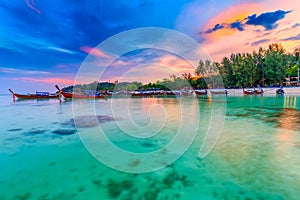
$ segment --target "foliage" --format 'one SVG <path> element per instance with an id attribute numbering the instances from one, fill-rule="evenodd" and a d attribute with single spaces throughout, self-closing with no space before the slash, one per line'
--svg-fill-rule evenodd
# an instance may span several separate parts
<path id="1" fill-rule="evenodd" d="M 207 61 L 200 60 L 198 66 L 195 71 L 195 74 L 203 77 L 206 79 L 206 83 L 212 84 L 212 87 L 219 87 L 219 82 L 217 85 L 215 79 L 220 76 L 217 76 L 216 71 L 218 71 L 223 81 L 225 87 L 251 87 L 255 86 L 260 85 L 282 84 L 287 75 L 295 76 L 297 72 L 297 66 L 295 66 L 296 60 L 296 52 L 300 52 L 300 49 L 295 50 L 294 55 L 287 53 L 283 47 L 279 43 L 270 44 L 266 49 L 260 47 L 258 51 L 254 51 L 251 53 L 232 53 L 229 57 L 225 57 L 219 62 L 213 62 L 206 60 Z"/>

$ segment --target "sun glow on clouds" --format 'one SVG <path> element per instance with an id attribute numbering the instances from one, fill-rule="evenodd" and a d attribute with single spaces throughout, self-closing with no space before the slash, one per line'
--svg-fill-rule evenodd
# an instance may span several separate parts
<path id="1" fill-rule="evenodd" d="M 167 78 L 171 75 L 174 74 L 177 76 L 181 76 L 181 73 L 175 69 L 169 66 L 162 65 L 158 64 L 147 64 L 139 67 L 133 68 L 132 68 L 127 72 L 121 76 L 119 77 L 114 77 L 115 79 L 113 80 L 117 80 L 120 82 L 128 82 L 139 81 L 143 83 L 155 82 L 162 79 Z"/>
<path id="2" fill-rule="evenodd" d="M 181 76 L 182 73 L 189 72 L 193 74 L 195 67 L 185 60 L 181 58 L 171 54 L 164 54 L 160 55 L 154 55 L 150 58 L 144 58 L 140 55 L 130 57 L 131 59 L 127 57 L 122 57 L 113 62 L 107 69 L 103 75 L 100 81 L 116 80 L 123 81 L 140 81 L 144 83 L 152 82 L 156 82 L 158 80 L 162 80 L 163 78 L 167 78 L 173 74 L 178 75 L 176 76 Z M 148 56 L 149 56 L 149 52 L 142 52 Z"/>
<path id="3" fill-rule="evenodd" d="M 244 52 L 250 52 L 254 50 L 258 50 L 259 46 L 265 47 L 271 43 L 279 42 L 287 49 L 285 50 L 292 52 L 296 47 L 300 45 L 300 39 L 297 40 L 297 36 L 300 31 L 300 15 L 299 8 L 295 6 L 295 1 L 290 0 L 286 1 L 281 0 L 277 1 L 267 1 L 256 3 L 246 3 L 233 6 L 221 12 L 210 20 L 207 23 L 203 29 L 199 30 L 199 37 L 205 38 L 202 44 L 204 47 L 214 60 L 220 61 L 224 56 L 230 56 L 231 53 Z M 250 16 L 252 17 L 256 17 L 256 21 L 248 22 Z M 232 24 L 235 22 L 240 22 L 240 24 Z M 270 17 L 267 19 L 264 17 Z"/>
<path id="4" fill-rule="evenodd" d="M 203 29 L 204 30 L 210 29 L 211 27 L 215 27 L 216 31 L 212 32 L 209 34 L 203 34 L 203 37 L 207 40 L 214 41 L 218 40 L 223 37 L 232 35 L 238 31 L 238 29 L 235 29 L 231 27 L 226 27 L 218 29 L 219 28 L 215 25 L 224 26 L 223 24 L 231 24 L 235 22 L 243 22 L 245 19 L 247 17 L 262 10 L 261 5 L 260 5 L 256 3 L 245 3 L 243 4 L 235 5 L 221 12 L 216 16 L 209 20 L 206 24 Z M 203 30 L 199 30 L 200 33 Z"/>

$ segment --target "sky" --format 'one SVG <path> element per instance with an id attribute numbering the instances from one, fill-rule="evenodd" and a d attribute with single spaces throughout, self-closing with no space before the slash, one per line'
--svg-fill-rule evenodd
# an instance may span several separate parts
<path id="1" fill-rule="evenodd" d="M 174 1 L 164 0 L 114 0 L 61 0 L 57 1 L 43 0 L 0 0 L 0 94 L 7 93 L 9 87 L 16 92 L 55 91 L 54 85 L 67 86 L 73 84 L 82 63 L 86 61 L 88 54 L 98 59 L 111 57 L 110 53 L 102 50 L 98 45 L 124 31 L 146 27 L 154 27 L 170 29 L 186 35 L 196 41 L 212 60 L 220 61 L 224 57 L 236 52 L 250 52 L 257 49 L 261 46 L 265 47 L 274 42 L 280 42 L 286 50 L 292 52 L 295 48 L 300 47 L 300 2 L 293 0 L 218 0 L 178 0 Z M 194 68 L 188 61 L 171 52 L 161 50 L 141 49 L 130 51 L 115 59 L 100 81 L 112 81 L 121 80 L 125 81 L 140 80 L 144 82 L 153 81 L 167 77 L 171 73 L 193 72 Z"/>

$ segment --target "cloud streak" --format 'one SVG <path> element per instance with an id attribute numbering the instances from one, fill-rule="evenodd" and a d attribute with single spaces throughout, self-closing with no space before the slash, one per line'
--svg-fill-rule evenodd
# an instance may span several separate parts
<path id="1" fill-rule="evenodd" d="M 270 39 L 263 39 L 261 40 L 256 41 L 252 43 L 251 42 L 251 46 L 257 46 L 264 43 L 270 42 Z"/>
<path id="2" fill-rule="evenodd" d="M 290 37 L 283 39 L 283 41 L 293 41 L 300 40 L 300 34 L 298 34 L 298 35 Z"/>
<path id="3" fill-rule="evenodd" d="M 25 70 L 13 68 L 0 67 L 0 72 L 4 73 L 15 74 L 20 74 L 35 75 L 48 75 L 52 73 L 45 71 L 26 70 Z"/>
<path id="4" fill-rule="evenodd" d="M 110 58 L 112 57 L 108 54 L 107 54 L 101 50 L 100 49 L 87 46 L 83 46 L 79 48 L 81 49 L 80 50 L 88 54 L 90 54 L 96 57 L 103 58 Z"/>
<path id="5" fill-rule="evenodd" d="M 31 0 L 24 0 L 27 6 L 32 10 L 38 13 L 39 14 L 41 14 L 41 10 L 38 9 L 35 5 L 35 4 L 34 0 L 29 1 Z"/>

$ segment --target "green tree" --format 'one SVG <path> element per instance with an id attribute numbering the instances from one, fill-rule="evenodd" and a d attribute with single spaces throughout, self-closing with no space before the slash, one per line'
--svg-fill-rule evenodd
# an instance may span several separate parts
<path id="1" fill-rule="evenodd" d="M 286 54 L 285 53 L 285 49 L 280 45 L 282 44 L 275 43 L 274 44 L 270 44 L 267 50 L 266 49 L 265 60 L 265 72 L 266 82 L 269 84 L 277 83 L 282 84 L 283 81 L 287 74 L 288 64 L 288 58 Z"/>

